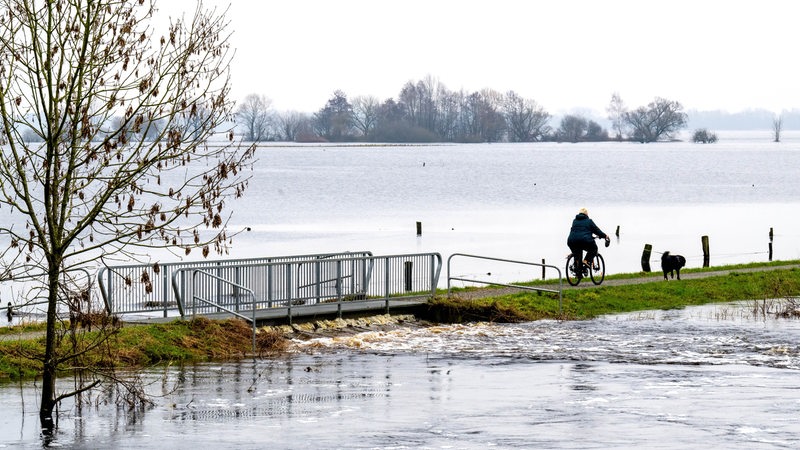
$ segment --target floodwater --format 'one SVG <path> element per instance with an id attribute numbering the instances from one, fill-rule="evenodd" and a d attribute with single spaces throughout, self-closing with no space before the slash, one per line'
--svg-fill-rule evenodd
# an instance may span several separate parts
<path id="1" fill-rule="evenodd" d="M 234 204 L 233 228 L 248 227 L 252 230 L 236 237 L 230 257 L 242 257 L 368 250 L 378 255 L 439 251 L 445 259 L 457 252 L 515 260 L 549 263 L 563 268 L 567 252 L 566 239 L 572 219 L 580 207 L 587 207 L 593 219 L 608 234 L 620 233 L 609 248 L 602 248 L 609 274 L 641 271 L 641 256 L 645 243 L 653 246 L 651 265 L 657 269 L 661 252 L 685 255 L 688 267 L 703 266 L 701 236 L 709 236 L 712 266 L 768 260 L 769 232 L 774 229 L 773 259 L 800 259 L 800 232 L 795 224 L 800 216 L 800 135 L 789 135 L 780 143 L 770 142 L 769 134 L 721 134 L 719 144 L 708 145 L 681 142 L 644 145 L 612 142 L 569 144 L 549 143 L 391 146 L 263 146 L 257 152 L 257 162 L 248 192 Z M 490 281 L 517 281 L 540 277 L 535 268 L 491 267 L 485 261 L 477 265 L 457 265 L 451 269 L 456 275 L 492 274 Z M 415 222 L 422 222 L 422 236 L 417 236 Z"/>
<path id="2" fill-rule="evenodd" d="M 106 404 L 115 397 L 96 393 L 79 410 L 67 401 L 61 410 L 58 433 L 47 444 L 70 448 L 284 448 L 288 449 L 351 448 L 379 449 L 580 448 L 797 448 L 800 443 L 800 321 L 753 314 L 766 303 L 747 302 L 607 316 L 595 320 L 575 322 L 544 321 L 521 324 L 478 324 L 404 328 L 295 342 L 292 353 L 283 357 L 235 363 L 152 369 L 145 374 L 148 392 L 156 396 L 153 408 L 133 411 Z M 4 410 L 0 424 L 0 448 L 40 448 L 43 442 L 38 433 L 36 383 L 0 389 Z"/>
<path id="3" fill-rule="evenodd" d="M 609 248 L 601 248 L 608 274 L 639 272 L 644 245 L 652 245 L 651 268 L 658 270 L 662 252 L 684 255 L 690 268 L 703 266 L 702 236 L 709 236 L 711 265 L 768 261 L 771 243 L 775 260 L 800 260 L 800 176 L 800 132 L 786 133 L 782 143 L 772 143 L 768 132 L 720 134 L 720 142 L 710 145 L 676 142 L 644 145 L 630 142 L 407 145 L 330 145 L 266 144 L 258 148 L 248 190 L 242 198 L 229 201 L 230 233 L 247 229 L 234 237 L 230 253 L 210 259 L 223 259 L 370 251 L 377 256 L 437 251 L 445 261 L 438 287 L 447 288 L 447 258 L 456 253 L 547 264 L 563 269 L 568 251 L 566 240 L 574 214 L 583 206 L 604 232 L 615 236 Z M 451 276 L 504 283 L 541 278 L 539 267 L 462 258 L 452 261 Z M 1 283 L 0 299 L 15 299 L 25 295 L 24 286 Z M 181 256 L 153 249 L 141 261 L 178 262 Z M 162 183 L 168 185 L 175 174 L 165 174 Z M 422 224 L 422 236 L 416 235 L 416 221 Z M 185 259 L 192 261 L 202 258 L 195 252 Z M 548 279 L 559 275 L 549 268 Z"/>
<path id="4" fill-rule="evenodd" d="M 155 406 L 137 411 L 116 406 L 115 393 L 94 392 L 78 406 L 70 399 L 61 406 L 58 434 L 44 441 L 39 434 L 37 383 L 7 384 L 0 386 L 0 448 L 208 448 L 469 448 L 797 448 L 800 444 L 800 320 L 753 316 L 751 304 L 711 306 L 611 316 L 584 322 L 545 321 L 511 325 L 481 324 L 405 329 L 296 343 L 292 355 L 236 363 L 154 368 L 143 375 Z M 643 244 L 653 244 L 653 268 L 661 251 L 685 255 L 688 268 L 702 265 L 701 236 L 710 236 L 712 265 L 767 260 L 768 230 L 774 229 L 774 259 L 800 259 L 800 177 L 800 138 L 788 134 L 782 143 L 771 143 L 769 136 L 728 136 L 713 145 L 678 143 L 642 145 L 629 143 L 432 145 L 371 147 L 309 146 L 271 146 L 260 148 L 249 191 L 232 205 L 231 227 L 252 230 L 237 236 L 228 258 L 238 258 L 365 250 L 378 255 L 424 252 L 465 253 L 563 266 L 569 224 L 578 208 L 585 207 L 606 233 L 621 232 L 609 248 L 602 248 L 609 273 L 638 272 Z M 488 275 L 495 281 L 530 280 L 539 274 L 482 266 L 454 266 L 453 275 Z M 5 299 L 20 293 L 18 288 L 4 284 L 0 296 Z M 415 236 L 416 221 L 423 222 L 423 236 Z M 72 388 L 71 380 L 63 379 L 63 390 Z"/>

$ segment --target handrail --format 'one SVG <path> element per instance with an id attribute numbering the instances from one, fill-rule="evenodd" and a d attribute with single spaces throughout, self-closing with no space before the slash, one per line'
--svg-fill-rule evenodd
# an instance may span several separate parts
<path id="1" fill-rule="evenodd" d="M 100 294 L 107 310 L 111 313 L 149 313 L 162 311 L 165 318 L 176 310 L 183 317 L 182 304 L 175 307 L 172 303 L 178 300 L 172 295 L 175 289 L 170 289 L 172 276 L 175 270 L 183 268 L 219 269 L 223 270 L 234 265 L 250 263 L 254 264 L 272 262 L 305 261 L 316 261 L 350 255 L 358 255 L 369 256 L 373 254 L 369 250 L 358 251 L 330 252 L 316 254 L 286 255 L 233 259 L 167 262 L 156 265 L 152 263 L 125 264 L 98 268 L 97 276 Z M 150 290 L 143 290 L 138 281 L 140 274 L 146 272 L 150 275 Z M 127 278 L 133 280 L 133 286 L 121 283 Z M 147 304 L 143 307 L 133 306 L 135 302 Z M 150 299 L 143 303 L 142 299 Z"/>
<path id="2" fill-rule="evenodd" d="M 375 309 L 389 309 L 395 305 L 410 307 L 421 299 L 435 296 L 442 268 L 442 256 L 437 253 L 418 253 L 376 256 L 369 252 L 344 252 L 292 257 L 258 258 L 191 265 L 190 263 L 104 267 L 98 272 L 106 305 L 115 314 L 164 314 L 164 318 L 222 312 L 223 305 L 238 314 L 252 315 L 244 309 L 253 306 L 257 309 L 256 319 L 288 317 L 290 324 L 294 315 L 304 316 L 335 313 L 341 316 L 344 312 Z"/>
<path id="3" fill-rule="evenodd" d="M 192 270 L 192 281 L 193 285 L 192 300 L 193 319 L 195 316 L 194 300 L 196 300 L 215 307 L 242 319 L 251 322 L 253 331 L 252 338 L 252 346 L 254 355 L 256 350 L 256 336 L 257 332 L 256 311 L 256 299 L 255 294 L 252 290 L 248 288 L 215 275 L 200 269 L 178 269 L 181 270 Z M 253 304 L 252 311 L 252 319 L 246 316 L 223 306 L 218 303 L 202 298 L 196 295 L 195 283 L 198 275 L 204 275 L 218 282 L 227 284 L 236 288 L 249 292 Z"/>
<path id="4" fill-rule="evenodd" d="M 451 280 L 461 281 L 508 287 L 526 290 L 545 292 L 557 293 L 559 300 L 559 313 L 562 314 L 562 301 L 563 281 L 561 269 L 557 266 L 540 263 L 505 259 L 492 257 L 475 255 L 460 253 L 455 253 L 448 256 L 447 267 L 447 272 L 448 276 L 447 285 L 447 292 L 449 297 L 451 290 Z M 559 285 L 558 290 L 550 289 L 542 287 L 526 286 L 512 284 L 500 283 L 494 281 L 471 279 L 460 277 L 451 276 L 451 260 L 457 256 L 479 259 L 518 264 L 547 268 L 551 268 L 556 270 L 558 274 Z"/>
<path id="5" fill-rule="evenodd" d="M 203 289 L 209 294 L 235 300 L 237 287 L 245 287 L 253 294 L 256 308 L 267 308 L 259 312 L 258 317 L 272 307 L 283 307 L 290 323 L 297 310 L 316 305 L 330 304 L 340 316 L 349 303 L 355 304 L 363 301 L 374 305 L 376 300 L 381 300 L 387 313 L 394 300 L 435 295 L 439 277 L 442 270 L 442 256 L 437 253 L 418 253 L 381 256 L 342 256 L 316 261 L 283 261 L 227 265 L 225 271 L 203 268 L 206 273 L 211 272 L 216 276 L 215 280 L 228 280 L 223 286 L 210 283 L 200 286 L 186 278 L 193 269 L 185 268 L 173 271 L 170 282 L 174 297 L 183 317 L 187 314 L 193 294 L 190 289 Z M 379 272 L 381 276 L 373 277 L 373 271 Z"/>
<path id="6" fill-rule="evenodd" d="M 23 282 L 42 279 L 48 276 L 42 267 L 34 265 L 21 265 L 13 268 L 13 270 L 21 270 L 26 272 L 22 274 L 16 274 L 7 271 L 8 278 L 1 278 L 0 282 Z M 60 275 L 65 276 L 72 272 L 82 272 L 85 277 L 90 293 L 93 289 L 93 281 L 91 273 L 86 267 L 71 267 L 63 270 Z M 13 305 L 14 308 L 40 305 L 47 304 L 49 300 L 47 296 L 37 295 L 29 300 L 21 304 Z M 78 284 L 75 279 L 66 279 L 77 286 Z M 31 272 L 29 268 L 42 270 L 39 272 Z M 40 298 L 44 300 L 39 301 L 35 301 Z"/>

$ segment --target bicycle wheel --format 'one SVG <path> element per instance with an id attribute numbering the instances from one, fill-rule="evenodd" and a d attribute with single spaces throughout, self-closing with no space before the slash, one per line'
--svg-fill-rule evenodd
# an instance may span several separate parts
<path id="1" fill-rule="evenodd" d="M 597 254 L 594 259 L 592 268 L 590 268 L 590 275 L 592 280 L 595 285 L 599 285 L 603 282 L 605 275 L 605 264 L 602 255 Z M 598 269 L 594 269 L 595 266 Z"/>
<path id="2" fill-rule="evenodd" d="M 575 264 L 575 260 L 574 255 L 570 254 L 567 259 L 565 271 L 566 278 L 569 284 L 573 286 L 578 285 L 582 277 L 579 271 L 576 271 Z"/>

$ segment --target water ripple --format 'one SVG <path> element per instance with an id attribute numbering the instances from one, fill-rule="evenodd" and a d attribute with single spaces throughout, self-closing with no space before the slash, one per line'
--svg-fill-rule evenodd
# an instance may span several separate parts
<path id="1" fill-rule="evenodd" d="M 470 323 L 369 332 L 348 336 L 320 338 L 294 344 L 295 350 L 314 353 L 340 349 L 357 350 L 379 354 L 426 353 L 432 357 L 497 359 L 522 358 L 537 361 L 598 361 L 620 363 L 701 365 L 742 364 L 800 370 L 800 324 L 797 320 L 756 317 L 748 317 L 745 308 L 738 304 L 700 306 L 662 312 L 655 311 L 607 316 L 588 321 L 541 321 L 519 324 Z"/>

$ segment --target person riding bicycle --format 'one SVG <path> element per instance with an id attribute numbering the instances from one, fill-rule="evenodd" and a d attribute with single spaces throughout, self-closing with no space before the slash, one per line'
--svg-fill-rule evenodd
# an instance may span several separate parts
<path id="1" fill-rule="evenodd" d="M 590 219 L 586 208 L 581 208 L 572 223 L 570 233 L 568 237 L 567 244 L 575 258 L 575 261 L 579 261 L 583 251 L 586 251 L 586 256 L 583 261 L 584 267 L 591 267 L 590 262 L 594 260 L 595 256 L 598 252 L 598 247 L 594 240 L 593 234 L 605 239 L 607 246 L 610 241 L 610 237 L 606 234 Z"/>

